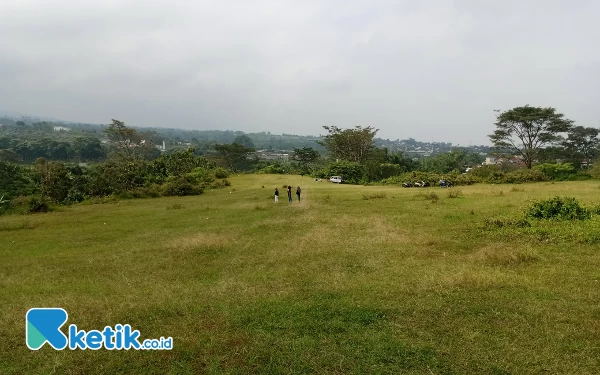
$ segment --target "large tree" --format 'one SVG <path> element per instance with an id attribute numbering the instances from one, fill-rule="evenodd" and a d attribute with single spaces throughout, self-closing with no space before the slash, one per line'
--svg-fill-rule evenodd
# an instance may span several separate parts
<path id="1" fill-rule="evenodd" d="M 375 148 L 374 137 L 378 130 L 371 127 L 365 127 L 357 126 L 354 128 L 344 129 L 334 126 L 323 126 L 329 133 L 318 143 L 327 148 L 330 154 L 333 158 L 355 162 L 363 163 L 369 159 Z"/>
<path id="2" fill-rule="evenodd" d="M 124 122 L 113 119 L 112 122 L 104 132 L 113 143 L 117 155 L 126 159 L 140 158 L 145 159 L 155 159 L 160 153 L 155 147 L 153 141 L 152 143 L 153 134 L 149 134 L 147 139 L 146 137 L 147 133 L 138 133 L 136 129 L 126 126 Z"/>
<path id="3" fill-rule="evenodd" d="M 300 165 L 304 168 L 308 166 L 309 164 L 314 162 L 318 160 L 320 156 L 319 152 L 310 147 L 304 147 L 302 148 L 294 148 L 294 159 L 298 161 Z"/>
<path id="4" fill-rule="evenodd" d="M 531 107 L 527 105 L 522 107 L 518 107 L 499 113 L 495 124 L 496 130 L 489 137 L 496 148 L 502 150 L 506 150 L 521 155 L 527 167 L 531 168 L 539 153 L 544 147 L 558 144 L 563 138 L 561 134 L 570 131 L 573 121 L 565 119 L 563 114 L 557 113 L 554 108 Z"/>
<path id="5" fill-rule="evenodd" d="M 246 135 L 239 135 L 233 140 L 233 144 L 234 143 L 240 144 L 247 148 L 251 148 L 253 149 L 256 147 L 255 146 L 251 139 Z"/>
<path id="6" fill-rule="evenodd" d="M 577 126 L 574 127 L 569 130 L 568 138 L 563 142 L 569 156 L 574 159 L 578 164 L 584 161 L 588 167 L 590 163 L 598 154 L 598 148 L 600 141 L 598 137 L 600 130 L 596 128 Z"/>
<path id="7" fill-rule="evenodd" d="M 116 148 L 119 154 L 127 158 L 130 158 L 134 156 L 134 149 L 140 141 L 140 139 L 135 129 L 127 127 L 124 122 L 112 118 L 112 122 L 104 132 Z"/>
<path id="8" fill-rule="evenodd" d="M 236 143 L 230 144 L 217 144 L 213 146 L 215 151 L 219 154 L 221 160 L 226 167 L 231 169 L 240 171 L 248 169 L 251 161 L 247 158 L 255 151 L 253 148 L 248 148 L 240 144 Z"/>

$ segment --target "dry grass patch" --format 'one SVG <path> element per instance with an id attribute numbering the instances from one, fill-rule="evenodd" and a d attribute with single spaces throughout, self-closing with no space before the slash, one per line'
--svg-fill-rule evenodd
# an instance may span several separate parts
<path id="1" fill-rule="evenodd" d="M 463 196 L 463 194 L 461 190 L 455 189 L 449 189 L 447 193 L 448 198 L 457 198 Z"/>
<path id="2" fill-rule="evenodd" d="M 175 238 L 167 242 L 166 248 L 172 252 L 185 251 L 197 249 L 204 249 L 208 248 L 215 249 L 222 249 L 231 245 L 236 240 L 236 236 L 229 234 L 228 235 L 202 232 L 183 236 Z"/>
<path id="3" fill-rule="evenodd" d="M 432 203 L 436 203 L 439 201 L 439 197 L 435 192 L 431 191 L 426 193 L 422 192 L 417 194 L 416 196 L 418 197 L 422 197 Z"/>
<path id="4" fill-rule="evenodd" d="M 516 266 L 538 262 L 542 259 L 536 251 L 530 247 L 520 248 L 512 246 L 508 246 L 503 244 L 492 244 L 482 248 L 473 254 L 472 257 L 476 262 L 480 262 L 492 266 Z"/>
<path id="5" fill-rule="evenodd" d="M 521 281 L 515 280 L 515 276 L 511 276 L 499 270 L 491 269 L 464 269 L 448 274 L 444 274 L 437 276 L 436 280 L 433 280 L 433 289 L 439 291 L 451 289 L 471 289 L 480 290 L 497 289 L 511 286 L 521 284 Z"/>

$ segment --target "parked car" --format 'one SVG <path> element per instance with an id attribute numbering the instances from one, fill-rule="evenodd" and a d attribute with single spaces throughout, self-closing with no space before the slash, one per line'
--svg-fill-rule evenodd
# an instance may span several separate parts
<path id="1" fill-rule="evenodd" d="M 340 176 L 333 176 L 331 177 L 330 177 L 329 181 L 333 183 L 338 183 L 338 184 L 343 182 L 343 178 Z"/>

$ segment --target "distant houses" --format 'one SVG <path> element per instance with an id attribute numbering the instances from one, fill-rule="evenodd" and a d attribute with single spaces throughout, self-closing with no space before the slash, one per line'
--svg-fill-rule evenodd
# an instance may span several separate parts
<path id="1" fill-rule="evenodd" d="M 293 157 L 293 152 L 279 152 L 263 150 L 259 150 L 254 153 L 254 154 L 258 159 L 265 160 L 275 160 L 286 161 Z"/>
<path id="2" fill-rule="evenodd" d="M 55 131 L 63 131 L 67 132 L 72 131 L 70 130 L 72 129 L 61 126 L 54 126 L 53 129 Z"/>
<path id="3" fill-rule="evenodd" d="M 525 162 L 520 158 L 515 156 L 514 157 L 504 158 L 498 158 L 491 156 L 487 156 L 485 161 L 481 164 L 484 165 L 500 165 L 508 163 L 511 164 L 524 167 L 526 166 Z"/>

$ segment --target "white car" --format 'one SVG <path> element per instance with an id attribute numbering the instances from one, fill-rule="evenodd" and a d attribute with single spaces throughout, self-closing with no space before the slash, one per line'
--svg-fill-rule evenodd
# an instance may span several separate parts
<path id="1" fill-rule="evenodd" d="M 333 176 L 331 177 L 330 177 L 329 181 L 333 183 L 338 183 L 338 184 L 343 182 L 343 180 L 341 176 Z"/>

